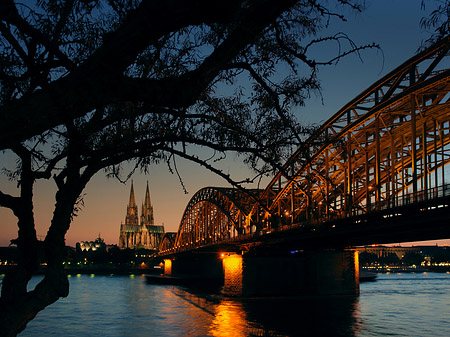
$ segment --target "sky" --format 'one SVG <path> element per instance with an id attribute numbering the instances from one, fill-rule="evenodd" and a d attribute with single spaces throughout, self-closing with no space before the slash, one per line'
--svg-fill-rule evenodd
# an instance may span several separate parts
<path id="1" fill-rule="evenodd" d="M 361 14 L 350 14 L 346 24 L 331 24 L 330 31 L 344 31 L 356 44 L 366 44 L 374 42 L 380 45 L 382 51 L 374 50 L 361 53 L 362 61 L 357 56 L 351 56 L 341 61 L 337 65 L 321 69 L 319 73 L 322 89 L 322 97 L 313 96 L 297 113 L 301 122 L 318 124 L 327 120 L 344 105 L 374 82 L 414 55 L 422 42 L 429 37 L 429 33 L 421 29 L 419 25 L 420 19 L 432 10 L 434 1 L 426 1 L 427 5 L 425 11 L 421 9 L 421 0 L 366 0 L 367 9 Z M 140 206 L 145 196 L 145 188 L 148 180 L 156 224 L 164 224 L 166 232 L 176 232 L 186 206 L 191 198 L 199 189 L 209 186 L 228 186 L 224 180 L 203 168 L 184 160 L 178 159 L 177 165 L 188 194 L 184 192 L 177 176 L 170 173 L 166 165 L 154 165 L 147 175 L 136 173 L 133 177 L 136 202 Z M 128 203 L 131 183 L 123 184 L 113 179 L 106 179 L 104 172 L 99 172 L 89 183 L 83 194 L 84 208 L 74 220 L 66 236 L 66 245 L 75 246 L 76 242 L 93 240 L 100 235 L 107 244 L 118 244 L 120 225 L 125 221 L 126 207 Z M 55 188 L 53 183 L 38 182 L 35 188 L 35 214 L 36 226 L 39 239 L 44 238 L 51 220 L 54 203 Z M 7 246 L 11 240 L 17 237 L 17 221 L 10 209 L 0 208 L 0 246 Z M 250 174 L 240 159 L 230 156 L 221 164 L 223 169 L 236 179 L 244 178 Z M 0 176 L 0 190 L 16 195 L 15 183 L 8 181 L 4 176 Z M 0 167 L 13 167 L 14 163 L 10 157 L 0 156 Z M 401 243 L 405 246 L 413 244 L 450 244 L 450 239 L 417 243 Z M 316 50 L 318 56 L 325 55 L 328 51 Z"/>

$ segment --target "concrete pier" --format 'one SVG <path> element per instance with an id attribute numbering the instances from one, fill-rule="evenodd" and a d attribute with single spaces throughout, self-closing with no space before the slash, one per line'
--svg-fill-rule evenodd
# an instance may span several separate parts
<path id="1" fill-rule="evenodd" d="M 236 297 L 270 296 L 307 295 L 359 295 L 359 274 L 358 251 L 349 249 L 341 250 L 317 250 L 297 252 L 293 254 L 281 255 L 260 255 L 229 253 L 189 254 L 164 260 L 164 275 L 177 280 L 181 278 L 191 285 L 193 279 L 197 285 L 206 285 L 210 283 L 223 284 L 222 292 L 225 296 Z"/>
<path id="2" fill-rule="evenodd" d="M 287 256 L 250 256 L 234 254 L 227 254 L 223 257 L 224 279 L 223 293 L 227 296 L 241 297 L 262 296 L 307 295 L 355 295 L 359 293 L 359 276 L 358 253 L 353 250 L 321 250 L 304 252 Z"/>

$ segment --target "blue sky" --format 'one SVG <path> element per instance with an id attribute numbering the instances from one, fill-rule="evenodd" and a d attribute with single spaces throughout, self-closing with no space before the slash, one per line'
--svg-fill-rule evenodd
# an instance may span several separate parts
<path id="1" fill-rule="evenodd" d="M 328 119 L 345 104 L 371 84 L 415 54 L 422 41 L 429 37 L 429 33 L 420 29 L 419 24 L 420 18 L 430 12 L 435 1 L 426 1 L 426 11 L 421 11 L 421 0 L 366 0 L 367 10 L 360 14 L 350 14 L 347 23 L 331 24 L 330 32 L 344 31 L 357 44 L 366 44 L 374 42 L 380 45 L 382 52 L 374 49 L 361 53 L 362 61 L 356 56 L 349 56 L 334 66 L 322 68 L 319 73 L 322 86 L 322 97 L 312 97 L 305 106 L 295 112 L 303 123 L 319 123 Z M 151 198 L 154 209 L 156 223 L 165 225 L 167 231 L 177 231 L 182 214 L 190 198 L 201 188 L 207 186 L 226 186 L 225 181 L 197 165 L 178 159 L 178 166 L 189 195 L 184 193 L 177 176 L 171 175 L 165 165 L 154 166 L 149 175 L 136 174 L 133 178 L 136 200 L 139 206 L 144 198 L 146 181 L 149 180 Z M 131 183 L 124 185 L 114 180 L 108 180 L 103 173 L 99 173 L 88 185 L 84 196 L 85 206 L 80 215 L 76 217 L 66 237 L 68 245 L 74 246 L 77 241 L 95 239 L 100 233 L 107 243 L 118 244 L 120 223 L 124 221 Z M 36 200 L 35 212 L 38 236 L 45 236 L 52 214 L 52 209 L 54 202 L 54 185 L 39 182 L 35 190 Z M 15 238 L 17 233 L 16 220 L 9 210 L 0 207 L 0 246 L 8 245 L 10 239 Z M 248 172 L 238 158 L 230 157 L 221 165 L 223 169 L 238 179 L 247 176 Z M 0 182 L 2 188 L 14 193 L 15 184 L 9 182 L 2 176 Z M 333 50 L 334 46 L 315 51 L 320 58 Z M 1 156 L 2 164 L 14 166 L 5 156 Z"/>

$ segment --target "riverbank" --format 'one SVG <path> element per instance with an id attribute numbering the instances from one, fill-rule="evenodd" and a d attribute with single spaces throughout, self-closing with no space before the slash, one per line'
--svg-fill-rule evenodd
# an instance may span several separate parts
<path id="1" fill-rule="evenodd" d="M 420 266 L 421 267 L 407 266 L 370 266 L 368 267 L 361 267 L 361 271 L 362 270 L 375 273 L 420 273 L 427 272 L 446 273 L 450 273 L 450 266 L 428 266 L 424 267 Z"/>
<path id="2" fill-rule="evenodd" d="M 155 275 L 162 274 L 162 270 L 159 266 L 151 267 L 139 265 L 138 266 L 126 264 L 121 265 L 103 264 L 98 265 L 94 264 L 90 264 L 86 265 L 65 266 L 66 274 L 73 275 L 79 274 L 112 275 L 127 275 L 136 274 L 134 275 L 150 274 Z M 422 273 L 427 272 L 446 273 L 450 273 L 450 266 L 437 266 L 417 267 L 395 266 L 373 266 L 368 267 L 361 267 L 361 270 L 376 273 Z M 15 268 L 15 265 L 0 265 L 0 274 L 5 274 L 11 269 Z M 44 264 L 36 274 L 43 274 L 45 271 L 45 266 Z"/>
<path id="3" fill-rule="evenodd" d="M 100 265 L 88 264 L 90 265 L 74 266 L 65 266 L 65 269 L 68 275 L 84 274 L 89 275 L 89 274 L 102 275 L 129 275 L 136 274 L 134 275 L 149 274 L 160 274 L 161 270 L 159 267 L 153 268 L 145 266 L 145 267 L 129 265 L 112 265 L 108 264 L 104 265 Z M 15 265 L 0 265 L 0 275 L 5 274 L 9 271 L 15 268 Z M 46 266 L 42 265 L 36 273 L 35 275 L 44 274 Z"/>

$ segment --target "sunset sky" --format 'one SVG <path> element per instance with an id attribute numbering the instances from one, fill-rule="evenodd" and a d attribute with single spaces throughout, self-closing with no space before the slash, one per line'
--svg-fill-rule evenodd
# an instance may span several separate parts
<path id="1" fill-rule="evenodd" d="M 351 56 L 333 66 L 321 69 L 319 75 L 322 85 L 323 105 L 320 97 L 312 97 L 305 107 L 298 110 L 298 118 L 305 123 L 320 123 L 328 119 L 344 105 L 371 84 L 415 54 L 422 41 L 429 37 L 429 33 L 422 30 L 419 25 L 420 19 L 431 11 L 434 1 L 426 1 L 427 5 L 424 12 L 421 8 L 421 0 L 367 0 L 367 10 L 360 15 L 350 14 L 347 24 L 331 25 L 331 32 L 343 31 L 358 44 L 377 43 L 381 46 L 382 52 L 374 50 L 361 53 L 363 63 L 355 56 Z M 165 165 L 153 166 L 149 175 L 144 175 L 137 173 L 133 176 L 136 201 L 139 207 L 144 198 L 146 184 L 148 180 L 156 224 L 165 224 L 165 231 L 177 231 L 181 217 L 189 200 L 200 188 L 208 186 L 228 186 L 222 179 L 195 164 L 178 159 L 177 166 L 188 194 L 185 194 L 177 176 L 170 173 Z M 74 247 L 77 241 L 93 240 L 100 234 L 107 244 L 118 244 L 120 225 L 125 218 L 131 183 L 123 184 L 115 180 L 106 178 L 104 173 L 100 172 L 87 186 L 84 197 L 84 209 L 74 220 L 66 237 L 66 243 Z M 53 211 L 55 188 L 53 182 L 39 182 L 35 189 L 35 215 L 38 234 L 41 239 L 45 236 Z M 10 240 L 17 236 L 16 218 L 9 209 L 0 208 L 0 246 L 7 246 Z M 239 159 L 231 156 L 220 166 L 235 179 L 245 178 L 249 173 Z M 15 182 L 9 182 L 2 174 L 0 178 L 1 190 L 16 195 Z M 14 168 L 13 158 L 0 154 L 0 167 Z M 448 244 L 450 240 L 425 242 L 425 244 Z M 318 50 L 318 56 L 323 52 Z"/>

